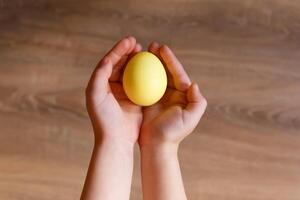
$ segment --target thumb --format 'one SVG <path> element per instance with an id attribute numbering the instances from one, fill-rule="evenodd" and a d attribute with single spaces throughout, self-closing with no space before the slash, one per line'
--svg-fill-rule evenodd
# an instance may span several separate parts
<path id="1" fill-rule="evenodd" d="M 112 72 L 112 67 L 113 69 L 112 62 L 109 60 L 111 59 L 103 58 L 105 59 L 101 60 L 97 66 L 92 74 L 87 87 L 86 91 L 86 95 L 89 96 L 97 96 L 97 101 L 101 101 L 101 99 L 103 99 L 110 90 L 109 83 L 109 77 L 111 76 Z"/>
<path id="2" fill-rule="evenodd" d="M 194 128 L 198 123 L 200 119 L 204 113 L 207 105 L 207 101 L 206 100 L 202 95 L 197 84 L 196 83 L 192 83 L 194 84 L 191 84 L 187 91 L 187 100 L 188 102 L 186 107 L 183 111 L 183 121 L 189 124 Z"/>

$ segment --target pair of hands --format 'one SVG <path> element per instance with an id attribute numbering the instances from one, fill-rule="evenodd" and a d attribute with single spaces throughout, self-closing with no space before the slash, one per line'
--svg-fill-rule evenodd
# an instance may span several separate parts
<path id="1" fill-rule="evenodd" d="M 139 106 L 131 102 L 127 97 L 123 89 L 122 80 L 123 71 L 129 59 L 135 54 L 142 50 L 141 46 L 134 37 L 126 37 L 118 42 L 101 60 L 94 71 L 88 84 L 86 91 L 86 99 L 87 109 L 92 122 L 95 135 L 95 142 L 110 141 L 125 143 L 133 146 L 138 141 L 141 148 L 158 146 L 163 145 L 173 145 L 177 146 L 183 139 L 194 130 L 205 110 L 207 105 L 205 98 L 201 94 L 197 84 L 191 82 L 183 67 L 174 54 L 166 45 L 160 45 L 154 42 L 149 45 L 148 51 L 159 57 L 166 69 L 168 77 L 168 85 L 165 93 L 161 100 L 152 106 L 144 107 Z"/>

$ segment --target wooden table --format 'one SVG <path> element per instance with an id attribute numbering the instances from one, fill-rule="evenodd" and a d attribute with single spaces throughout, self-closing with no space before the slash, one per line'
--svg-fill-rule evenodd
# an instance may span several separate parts
<path id="1" fill-rule="evenodd" d="M 208 110 L 194 133 L 185 140 L 180 149 L 180 157 L 186 189 L 190 200 L 300 200 L 300 194 L 300 1 L 282 0 L 229 0 L 217 1 L 207 0 L 139 1 L 135 0 L 119 1 L 75 0 L 71 1 L 51 0 L 1 0 L 0 5 L 0 182 L 0 199 L 7 200 L 27 199 L 34 200 L 56 200 L 79 199 L 92 149 L 93 139 L 91 127 L 85 108 L 84 97 L 84 90 L 92 70 L 103 54 L 120 38 L 126 35 L 134 35 L 146 48 L 148 43 L 153 40 L 170 45 L 181 60 L 193 80 L 199 83 L 202 91 L 208 100 Z M 137 147 L 131 200 L 141 199 L 141 187 L 139 167 L 139 152 Z"/>

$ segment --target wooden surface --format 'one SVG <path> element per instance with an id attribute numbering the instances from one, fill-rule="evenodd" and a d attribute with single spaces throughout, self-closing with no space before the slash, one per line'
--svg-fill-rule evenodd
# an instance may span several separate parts
<path id="1" fill-rule="evenodd" d="M 203 119 L 193 134 L 185 140 L 180 149 L 180 156 L 185 184 L 189 199 L 196 200 L 300 200 L 300 16 L 300 1 L 284 0 L 225 0 L 221 1 L 207 0 L 139 1 L 135 0 L 119 1 L 76 0 L 72 1 L 51 0 L 0 0 L 0 180 L 0 199 L 60 200 L 79 199 L 92 148 L 92 129 L 84 106 L 84 89 L 91 72 L 99 59 L 119 38 L 129 34 L 134 35 L 145 47 L 152 39 L 165 43 L 172 47 L 186 68 L 191 77 L 200 84 L 202 90 L 208 100 L 208 109 Z M 135 150 L 136 157 L 131 200 L 141 199 L 138 149 Z"/>

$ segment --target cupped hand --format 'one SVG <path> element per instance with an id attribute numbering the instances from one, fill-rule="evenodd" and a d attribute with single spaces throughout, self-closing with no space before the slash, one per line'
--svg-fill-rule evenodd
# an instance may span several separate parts
<path id="1" fill-rule="evenodd" d="M 141 107 L 134 104 L 128 99 L 123 89 L 122 82 L 122 76 L 124 68 L 129 58 L 142 49 L 141 45 L 137 43 L 135 37 L 128 37 L 119 41 L 101 60 L 95 69 L 86 88 L 86 102 L 87 108 L 93 127 L 95 135 L 95 142 L 99 142 L 103 140 L 107 140 L 124 141 L 133 144 L 137 141 L 138 136 L 142 119 L 142 112 Z"/>
<path id="2" fill-rule="evenodd" d="M 189 78 L 183 67 L 169 47 L 165 45 L 161 46 L 155 42 L 150 44 L 148 50 L 160 58 L 164 65 L 168 76 L 168 85 L 165 93 L 161 100 L 155 104 L 151 106 L 143 108 L 143 121 L 141 126 L 141 130 L 139 138 L 139 145 L 142 147 L 149 145 L 172 144 L 179 144 L 181 140 L 191 133 L 197 125 L 205 110 L 207 105 L 206 99 L 202 96 L 196 83 L 191 83 Z"/>

